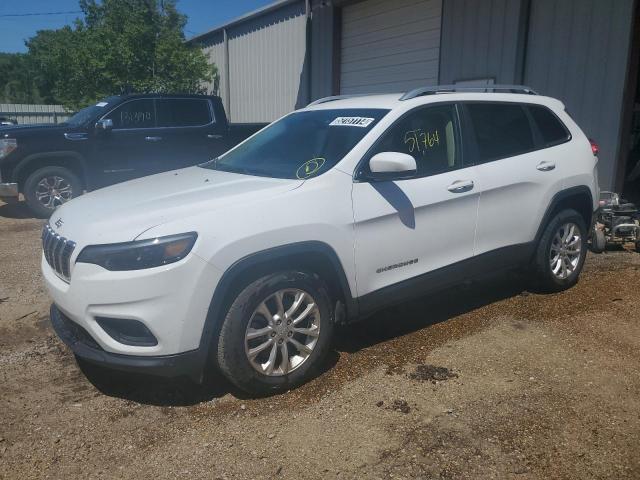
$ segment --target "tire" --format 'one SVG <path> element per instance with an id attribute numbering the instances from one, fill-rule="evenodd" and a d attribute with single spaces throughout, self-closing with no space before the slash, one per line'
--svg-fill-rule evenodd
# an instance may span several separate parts
<path id="1" fill-rule="evenodd" d="M 605 251 L 606 247 L 606 238 L 604 232 L 600 229 L 594 228 L 591 233 L 590 248 L 592 252 L 597 253 L 601 253 Z"/>
<path id="2" fill-rule="evenodd" d="M 541 291 L 550 293 L 563 291 L 575 285 L 584 264 L 587 248 L 587 230 L 583 217 L 576 211 L 572 209 L 566 209 L 559 212 L 549 221 L 544 230 L 536 249 L 533 261 L 534 279 L 534 287 Z M 576 253 L 575 244 L 571 246 L 564 244 L 563 237 L 567 230 L 565 226 L 573 227 L 575 233 L 566 239 L 568 243 L 575 242 L 576 236 L 579 240 Z M 558 270 L 557 274 L 552 269 L 552 259 L 557 259 L 553 264 Z M 563 253 L 566 247 L 567 253 Z"/>
<path id="3" fill-rule="evenodd" d="M 637 242 L 636 240 L 635 247 L 635 251 L 638 253 L 640 253 L 640 240 L 638 240 Z"/>
<path id="4" fill-rule="evenodd" d="M 217 363 L 221 373 L 240 389 L 253 395 L 265 395 L 289 390 L 318 375 L 324 359 L 329 350 L 334 324 L 333 314 L 327 287 L 318 276 L 309 273 L 289 271 L 265 276 L 251 283 L 239 293 L 231 305 L 221 327 L 217 342 Z M 269 343 L 251 362 L 249 353 L 253 348 Z M 305 293 L 297 309 L 290 310 L 301 291 Z M 309 354 L 293 345 L 294 339 L 301 346 L 312 347 Z M 257 330 L 269 332 L 255 338 L 247 339 L 248 334 L 257 334 Z M 315 335 L 305 335 L 291 330 L 303 328 Z M 292 358 L 285 363 L 282 344 L 286 346 L 287 355 Z M 278 308 L 277 298 L 283 290 L 282 300 L 283 308 Z M 295 326 L 293 321 L 298 320 L 308 308 L 308 314 Z M 289 314 L 279 318 L 278 311 Z M 271 322 L 268 321 L 267 314 L 271 316 Z M 308 307 L 311 302 L 315 307 Z"/>
<path id="5" fill-rule="evenodd" d="M 63 167 L 55 166 L 48 166 L 39 169 L 30 174 L 27 178 L 24 184 L 23 192 L 26 201 L 29 207 L 36 216 L 42 218 L 48 218 L 58 206 L 78 196 L 82 193 L 82 184 L 78 176 L 68 169 Z"/>

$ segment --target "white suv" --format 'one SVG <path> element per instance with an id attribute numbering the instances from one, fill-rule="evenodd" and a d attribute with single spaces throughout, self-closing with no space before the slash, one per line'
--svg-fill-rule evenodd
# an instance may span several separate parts
<path id="1" fill-rule="evenodd" d="M 143 178 L 100 190 L 74 200 L 57 210 L 43 231 L 43 274 L 53 301 L 51 320 L 58 334 L 83 360 L 125 370 L 140 370 L 165 376 L 188 375 L 198 380 L 206 366 L 217 366 L 235 385 L 252 393 L 286 390 L 315 375 L 329 347 L 335 324 L 365 317 L 378 309 L 498 269 L 527 265 L 538 289 L 560 291 L 576 284 L 585 258 L 588 233 L 598 197 L 596 148 L 567 114 L 561 102 L 517 86 L 492 86 L 492 93 L 451 87 L 422 88 L 405 94 L 326 98 L 285 116 L 220 157 L 202 165 Z"/>

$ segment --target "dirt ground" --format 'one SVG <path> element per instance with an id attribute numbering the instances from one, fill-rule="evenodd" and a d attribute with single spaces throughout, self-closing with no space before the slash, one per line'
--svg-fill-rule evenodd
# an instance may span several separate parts
<path id="1" fill-rule="evenodd" d="M 72 354 L 52 333 L 47 316 L 49 302 L 39 274 L 41 221 L 30 218 L 24 207 L 0 205 L 0 478 L 247 479 L 287 478 L 306 479 L 477 479 L 492 478 L 545 479 L 640 478 L 640 254 L 622 250 L 589 257 L 578 287 L 558 295 L 531 295 L 516 276 L 504 275 L 387 310 L 360 324 L 340 329 L 324 374 L 307 385 L 283 395 L 260 399 L 245 398 L 215 375 L 201 388 L 187 382 L 128 376 L 94 368 L 80 370 Z"/>

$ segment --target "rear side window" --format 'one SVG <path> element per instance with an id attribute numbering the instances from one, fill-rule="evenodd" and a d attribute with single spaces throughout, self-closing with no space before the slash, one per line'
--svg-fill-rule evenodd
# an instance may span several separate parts
<path id="1" fill-rule="evenodd" d="M 159 127 L 182 127 L 206 125 L 212 121 L 208 100 L 202 99 L 158 99 L 156 102 L 156 107 Z"/>
<path id="2" fill-rule="evenodd" d="M 535 105 L 530 105 L 527 107 L 542 138 L 543 143 L 543 147 L 547 147 L 565 142 L 570 138 L 570 134 L 566 128 L 556 116 L 547 107 Z"/>
<path id="3" fill-rule="evenodd" d="M 529 120 L 522 106 L 518 104 L 502 103 L 470 103 L 466 105 L 475 132 L 480 164 L 499 159 L 519 155 L 534 150 L 534 141 Z"/>

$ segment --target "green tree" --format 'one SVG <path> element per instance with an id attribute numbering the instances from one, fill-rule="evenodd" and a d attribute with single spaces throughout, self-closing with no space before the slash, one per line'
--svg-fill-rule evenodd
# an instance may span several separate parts
<path id="1" fill-rule="evenodd" d="M 61 29 L 40 31 L 27 42 L 29 60 L 38 72 L 38 85 L 43 95 L 51 97 L 73 110 L 109 95 L 130 91 L 147 92 L 202 93 L 204 82 L 212 82 L 215 74 L 215 67 L 209 65 L 203 52 L 197 47 L 186 44 L 183 31 L 187 18 L 178 12 L 174 0 L 80 0 L 80 7 L 84 13 L 84 19 L 78 19 L 72 27 L 67 26 Z"/>

